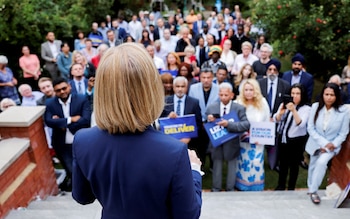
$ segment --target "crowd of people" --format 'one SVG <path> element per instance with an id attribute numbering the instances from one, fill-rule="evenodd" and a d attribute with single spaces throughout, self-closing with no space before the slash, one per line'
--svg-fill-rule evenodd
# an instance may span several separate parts
<path id="1" fill-rule="evenodd" d="M 342 76 L 334 75 L 324 87 L 313 105 L 314 80 L 312 75 L 306 71 L 306 61 L 303 55 L 299 53 L 294 54 L 291 60 L 290 70 L 281 73 L 281 62 L 276 58 L 272 58 L 273 47 L 267 41 L 263 31 L 255 27 L 248 18 L 243 20 L 239 6 L 232 12 L 226 7 L 221 14 L 213 11 L 207 19 L 203 19 L 203 15 L 192 10 L 185 18 L 180 12 L 163 19 L 160 14 L 141 11 L 128 22 L 121 16 L 113 20 L 109 15 L 99 24 L 94 22 L 86 38 L 82 31 L 78 31 L 73 52 L 68 43 L 56 40 L 54 32 L 47 33 L 46 40 L 41 46 L 41 58 L 45 63 L 44 67 L 51 77 L 42 77 L 39 59 L 35 54 L 31 54 L 28 46 L 23 46 L 19 63 L 23 73 L 24 83 L 17 89 L 17 81 L 8 65 L 6 56 L 0 56 L 0 78 L 1 110 L 3 111 L 12 105 L 32 106 L 37 105 L 46 105 L 45 123 L 50 129 L 51 143 L 64 167 L 68 177 L 66 188 L 71 188 L 72 164 L 72 145 L 75 133 L 80 129 L 90 127 L 91 121 L 95 125 L 95 116 L 91 116 L 96 100 L 100 108 L 104 104 L 110 105 L 97 114 L 97 126 L 104 127 L 102 112 L 110 116 L 114 115 L 105 109 L 114 109 L 120 111 L 122 117 L 132 117 L 118 108 L 130 104 L 123 98 L 113 99 L 113 102 L 101 103 L 94 94 L 96 74 L 107 70 L 105 65 L 102 71 L 99 65 L 109 48 L 132 44 L 141 44 L 148 53 L 142 53 L 150 57 L 159 73 L 165 97 L 165 105 L 161 117 L 175 118 L 190 114 L 195 114 L 199 137 L 179 139 L 191 149 L 195 150 L 203 165 L 209 153 L 210 166 L 213 172 L 212 187 L 213 192 L 222 190 L 222 166 L 226 160 L 228 166 L 226 191 L 264 191 L 264 152 L 266 148 L 269 167 L 279 172 L 279 177 L 276 181 L 276 190 L 295 190 L 300 165 L 308 169 L 304 155 L 305 149 L 310 156 L 308 183 L 311 200 L 315 203 L 321 203 L 317 191 L 325 175 L 328 161 L 338 153 L 349 129 L 349 112 L 342 104 L 349 103 L 348 93 L 342 89 L 341 83 L 350 81 L 350 55 L 348 64 L 344 69 Z M 249 140 L 249 127 L 252 122 L 276 122 L 276 140 L 274 145 L 265 145 L 237 137 L 217 147 L 213 147 L 203 126 L 206 122 L 211 122 L 234 110 L 238 115 L 240 122 L 234 122 L 223 119 L 218 123 L 229 131 L 243 133 Z M 140 130 L 127 128 L 122 131 L 120 127 L 112 125 L 106 129 L 111 133 Z M 105 81 L 104 87 L 99 87 L 101 94 L 117 84 L 113 81 Z M 112 68 L 121 64 L 119 58 L 103 62 Z M 146 93 L 151 89 L 135 79 L 136 86 L 144 88 L 142 92 Z M 131 66 L 141 73 L 143 66 Z M 131 94 L 125 91 L 115 90 L 126 96 Z M 126 79 L 121 77 L 127 85 L 133 77 Z M 157 107 L 144 102 L 144 107 Z M 123 65 L 129 65 L 134 60 L 128 60 Z M 135 108 L 133 112 L 142 111 L 142 108 Z M 95 130 L 93 134 L 102 135 Z"/>

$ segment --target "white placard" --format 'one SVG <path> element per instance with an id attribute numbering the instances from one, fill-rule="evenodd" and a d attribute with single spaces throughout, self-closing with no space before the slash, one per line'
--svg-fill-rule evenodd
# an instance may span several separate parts
<path id="1" fill-rule="evenodd" d="M 276 127 L 275 123 L 271 122 L 251 122 L 250 125 L 250 135 L 249 140 L 251 144 L 260 143 L 258 144 L 269 145 L 275 145 L 275 131 Z"/>

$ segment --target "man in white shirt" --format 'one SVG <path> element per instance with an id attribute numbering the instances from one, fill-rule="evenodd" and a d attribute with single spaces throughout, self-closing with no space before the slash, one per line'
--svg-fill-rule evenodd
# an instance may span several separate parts
<path id="1" fill-rule="evenodd" d="M 242 43 L 242 53 L 236 56 L 235 62 L 231 72 L 232 75 L 237 76 L 241 69 L 243 65 L 247 63 L 251 65 L 256 61 L 259 60 L 256 56 L 252 54 L 252 45 L 250 42 L 246 41 Z"/>
<path id="2" fill-rule="evenodd" d="M 163 48 L 163 49 L 167 51 L 167 53 L 175 51 L 176 45 L 178 38 L 176 36 L 172 36 L 170 30 L 168 29 L 164 29 L 163 36 L 164 37 L 160 39 L 160 42 Z"/>
<path id="3" fill-rule="evenodd" d="M 165 70 L 165 64 L 162 59 L 155 56 L 154 53 L 155 55 L 154 47 L 152 45 L 148 45 L 146 48 L 147 52 L 149 53 L 153 60 L 155 65 L 158 70 Z"/>
<path id="4" fill-rule="evenodd" d="M 133 14 L 132 19 L 129 23 L 129 30 L 130 34 L 137 43 L 141 38 L 142 28 L 141 22 L 137 20 L 137 16 Z"/>
<path id="5" fill-rule="evenodd" d="M 64 78 L 57 78 L 53 83 L 54 91 L 56 96 L 47 100 L 46 102 L 45 121 L 48 127 L 52 127 L 52 145 L 55 150 L 57 156 L 60 160 L 67 174 L 67 185 L 66 190 L 71 192 L 71 185 L 70 181 L 72 174 L 72 164 L 73 160 L 72 153 L 72 146 L 74 135 L 79 129 L 88 128 L 90 124 L 91 112 L 90 104 L 85 96 L 77 94 L 71 94 L 71 86 Z"/>

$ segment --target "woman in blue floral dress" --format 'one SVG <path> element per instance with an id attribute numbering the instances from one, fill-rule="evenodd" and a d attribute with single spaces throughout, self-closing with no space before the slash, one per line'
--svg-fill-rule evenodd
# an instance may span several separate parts
<path id="1" fill-rule="evenodd" d="M 264 188 L 264 181 L 265 177 L 264 168 L 264 145 L 258 144 L 249 144 L 249 133 L 245 133 L 241 139 L 241 152 L 238 158 L 237 176 L 235 185 L 238 190 L 245 191 L 262 191 Z M 254 79 L 248 79 L 244 81 L 240 87 L 240 94 L 237 98 L 237 103 L 238 103 L 246 107 L 246 114 L 249 122 L 265 122 L 269 121 L 270 117 L 270 112 L 268 104 L 264 97 L 262 96 L 258 82 Z"/>
<path id="2" fill-rule="evenodd" d="M 17 90 L 16 86 L 17 84 L 17 80 L 18 79 L 14 78 L 12 70 L 6 66 L 8 62 L 8 60 L 6 56 L 0 55 L 0 100 L 1 100 L 5 98 L 9 98 L 13 100 L 18 106 L 20 103 L 20 99 Z"/>

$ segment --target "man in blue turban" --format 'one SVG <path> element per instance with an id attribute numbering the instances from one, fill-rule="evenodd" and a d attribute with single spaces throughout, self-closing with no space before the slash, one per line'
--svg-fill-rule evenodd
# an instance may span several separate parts
<path id="1" fill-rule="evenodd" d="M 300 83 L 306 88 L 308 96 L 308 102 L 311 103 L 312 96 L 314 85 L 314 83 L 313 76 L 309 73 L 305 71 L 305 59 L 303 55 L 299 53 L 298 53 L 294 55 L 291 61 L 292 63 L 292 69 L 283 73 L 282 79 L 286 80 L 288 82 L 292 85 L 296 83 Z"/>

